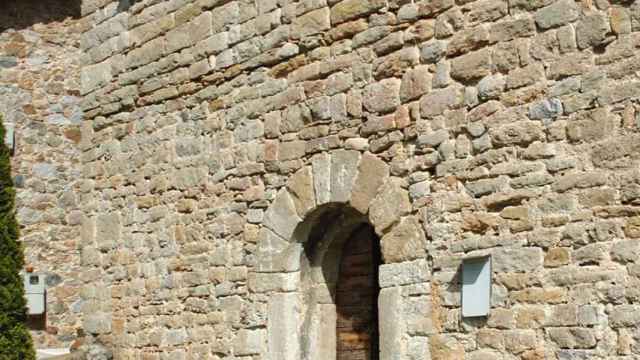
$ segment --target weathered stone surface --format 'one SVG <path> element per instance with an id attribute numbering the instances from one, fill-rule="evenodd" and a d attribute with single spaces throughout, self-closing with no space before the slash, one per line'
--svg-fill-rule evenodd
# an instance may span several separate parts
<path id="1" fill-rule="evenodd" d="M 376 230 L 379 233 L 388 228 L 411 210 L 408 192 L 402 188 L 402 180 L 394 177 L 389 177 L 385 183 L 380 188 L 377 195 L 370 204 L 370 219 Z"/>
<path id="2" fill-rule="evenodd" d="M 434 335 L 429 338 L 430 352 L 432 357 L 436 359 L 451 360 L 461 360 L 465 358 L 465 352 L 463 346 L 452 337 L 444 335 Z"/>
<path id="3" fill-rule="evenodd" d="M 567 174 L 557 179 L 553 185 L 555 191 L 562 192 L 577 188 L 587 188 L 599 186 L 606 184 L 607 180 L 607 175 L 603 172 L 578 172 Z"/>
<path id="4" fill-rule="evenodd" d="M 331 172 L 331 202 L 347 202 L 350 200 L 352 191 L 358 168 L 358 164 L 360 157 L 359 151 L 339 150 L 332 153 Z"/>
<path id="5" fill-rule="evenodd" d="M 428 67 L 423 65 L 415 68 L 406 72 L 402 79 L 400 90 L 400 100 L 403 104 L 408 101 L 416 99 L 427 93 L 431 90 L 432 76 L 428 71 Z"/>
<path id="6" fill-rule="evenodd" d="M 524 121 L 520 121 L 512 124 L 508 124 L 490 131 L 494 145 L 499 146 L 505 146 L 517 144 L 522 145 L 527 145 L 535 141 L 544 140 L 543 126 L 539 122 Z"/>
<path id="7" fill-rule="evenodd" d="M 409 261 L 426 256 L 426 239 L 418 219 L 414 217 L 406 217 L 401 219 L 399 223 L 392 228 L 381 240 L 381 251 L 385 263 L 391 263 Z"/>
<path id="8" fill-rule="evenodd" d="M 95 239 L 98 239 L 101 248 L 106 249 L 114 247 L 120 241 L 121 233 L 121 219 L 118 213 L 111 213 L 98 216 L 95 223 L 96 231 Z"/>
<path id="9" fill-rule="evenodd" d="M 462 82 L 467 82 L 479 79 L 491 73 L 491 53 L 489 49 L 482 49 L 459 57 L 452 60 L 451 67 L 451 77 Z"/>
<path id="10" fill-rule="evenodd" d="M 315 195 L 312 168 L 308 166 L 296 172 L 290 179 L 287 185 L 289 189 L 299 217 L 304 218 L 307 213 L 315 208 L 316 204 L 315 199 Z"/>
<path id="11" fill-rule="evenodd" d="M 607 35 L 611 30 L 607 17 L 599 14 L 594 14 L 583 17 L 577 24 L 576 29 L 577 44 L 580 49 L 600 45 L 605 40 Z"/>
<path id="12" fill-rule="evenodd" d="M 552 341 L 562 348 L 579 349 L 586 349 L 591 348 L 596 345 L 597 341 L 594 331 L 595 330 L 582 328 L 556 328 L 547 330 Z"/>
<path id="13" fill-rule="evenodd" d="M 542 269 L 543 261 L 543 253 L 540 248 L 531 247 L 527 248 L 498 248 L 493 254 L 493 270 L 499 272 L 531 272 Z"/>
<path id="14" fill-rule="evenodd" d="M 602 139 L 610 135 L 613 130 L 613 126 L 611 117 L 608 111 L 605 109 L 600 108 L 593 111 L 587 112 L 575 117 L 567 126 L 567 134 L 569 139 L 573 141 L 590 141 Z"/>
<path id="15" fill-rule="evenodd" d="M 578 5 L 572 0 L 561 0 L 552 3 L 552 4 L 538 10 L 535 14 L 535 19 L 536 23 L 540 28 L 545 29 L 560 26 L 577 19 L 579 15 Z"/>
<path id="16" fill-rule="evenodd" d="M 321 154 L 312 158 L 312 163 L 314 187 L 317 205 L 328 203 L 330 201 L 331 191 L 331 177 L 330 173 L 331 169 L 331 157 L 327 154 Z"/>
<path id="17" fill-rule="evenodd" d="M 384 1 L 380 0 L 345 0 L 340 2 L 339 2 L 331 8 L 331 20 L 332 24 L 336 24 L 362 16 L 367 15 L 384 6 Z"/>
<path id="18" fill-rule="evenodd" d="M 545 99 L 539 102 L 533 104 L 529 109 L 529 118 L 533 120 L 537 120 L 552 119 L 557 117 L 563 114 L 563 109 L 562 102 L 558 99 L 553 98 L 551 99 Z"/>
<path id="19" fill-rule="evenodd" d="M 625 231 L 626 236 L 627 236 L 631 238 L 640 238 L 640 217 L 632 217 L 627 220 L 624 231 Z"/>
<path id="20" fill-rule="evenodd" d="M 295 18 L 292 25 L 292 35 L 296 38 L 303 38 L 303 37 L 319 33 L 330 29 L 331 26 L 330 21 L 330 11 L 327 7 L 312 11 L 301 16 Z"/>
<path id="21" fill-rule="evenodd" d="M 296 227 L 301 221 L 297 214 L 294 202 L 291 196 L 287 190 L 284 189 L 279 191 L 273 202 L 273 203 L 265 213 L 264 220 L 264 225 L 280 236 L 285 239 L 292 239 L 293 233 Z"/>
<path id="22" fill-rule="evenodd" d="M 429 117 L 440 115 L 444 113 L 448 109 L 453 109 L 462 106 L 464 99 L 464 88 L 456 86 L 450 86 L 445 89 L 438 90 L 434 90 L 420 98 L 420 110 L 422 116 Z"/>
<path id="23" fill-rule="evenodd" d="M 422 259 L 417 260 L 390 264 L 384 264 L 380 266 L 379 283 L 381 288 L 424 283 L 430 281 L 430 275 L 426 261 L 427 260 Z"/>
<path id="24" fill-rule="evenodd" d="M 403 321 L 397 321 L 403 318 L 402 313 L 402 303 L 403 299 L 401 291 L 399 287 L 381 289 L 379 297 L 379 302 L 380 306 L 390 310 L 384 314 L 380 314 L 381 318 L 379 319 L 380 327 L 380 352 L 381 359 L 398 359 L 404 356 L 405 345 L 401 338 L 403 333 L 405 333 L 405 325 Z"/>
<path id="25" fill-rule="evenodd" d="M 369 152 L 365 152 L 362 156 L 358 168 L 358 172 L 352 189 L 352 193 L 350 203 L 354 208 L 364 214 L 368 213 L 369 207 L 371 202 L 378 192 L 378 190 L 385 182 L 389 175 L 389 166 L 383 161 Z"/>
<path id="26" fill-rule="evenodd" d="M 112 77 L 112 73 L 111 66 L 109 62 L 105 62 L 89 66 L 82 69 L 81 80 L 81 90 L 82 94 L 87 94 L 97 89 L 106 85 L 111 81 Z"/>
<path id="27" fill-rule="evenodd" d="M 386 113 L 394 111 L 397 106 L 400 105 L 400 95 L 401 81 L 397 79 L 386 79 L 377 83 L 371 84 L 365 88 L 363 96 L 364 96 L 363 103 L 364 107 L 369 111 L 373 112 Z"/>

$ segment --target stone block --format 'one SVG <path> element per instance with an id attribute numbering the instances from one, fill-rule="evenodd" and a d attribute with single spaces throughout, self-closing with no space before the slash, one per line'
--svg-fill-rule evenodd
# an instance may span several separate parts
<path id="1" fill-rule="evenodd" d="M 81 93 L 85 95 L 95 90 L 105 86 L 110 83 L 112 76 L 112 72 L 111 65 L 108 60 L 94 65 L 84 66 L 81 71 Z"/>
<path id="2" fill-rule="evenodd" d="M 533 104 L 529 108 L 529 118 L 532 120 L 536 120 L 553 119 L 563 114 L 563 106 L 561 100 L 554 98 L 541 100 Z M 515 83 L 509 83 L 508 87 L 512 86 L 516 87 Z M 510 77 L 511 80 L 511 74 Z"/>
<path id="3" fill-rule="evenodd" d="M 324 153 L 314 156 L 311 161 L 312 165 L 314 187 L 317 205 L 321 205 L 330 202 L 331 194 L 331 177 L 330 173 L 331 169 L 331 155 Z"/>
<path id="4" fill-rule="evenodd" d="M 386 5 L 384 0 L 343 0 L 335 4 L 331 9 L 331 23 L 334 25 L 363 16 L 365 16 Z"/>
<path id="5" fill-rule="evenodd" d="M 488 75 L 481 79 L 478 85 L 478 95 L 482 100 L 493 99 L 497 98 L 504 91 L 506 83 L 505 77 L 501 74 L 497 74 L 493 75 Z"/>
<path id="6" fill-rule="evenodd" d="M 404 217 L 386 234 L 381 238 L 381 252 L 385 263 L 392 263 L 409 261 L 427 256 L 426 255 L 426 238 L 421 225 L 417 218 L 413 217 Z"/>
<path id="7" fill-rule="evenodd" d="M 504 272 L 532 272 L 538 270 L 542 270 L 543 266 L 543 252 L 541 248 L 533 247 L 529 247 L 517 248 L 512 247 L 508 248 L 498 248 L 492 251 L 492 261 L 493 271 L 497 273 Z"/>
<path id="8" fill-rule="evenodd" d="M 356 151 L 344 150 L 337 150 L 332 153 L 332 157 L 330 174 L 331 178 L 331 202 L 337 202 L 344 203 L 350 200 L 355 178 L 358 170 L 358 164 L 360 156 L 360 153 Z"/>
<path id="9" fill-rule="evenodd" d="M 545 135 L 543 125 L 538 122 L 526 121 L 520 121 L 504 125 L 498 128 L 491 129 L 490 132 L 494 146 L 527 145 L 535 141 L 545 140 Z"/>
<path id="10" fill-rule="evenodd" d="M 432 77 L 426 65 L 421 65 L 407 71 L 403 76 L 400 91 L 400 99 L 402 103 L 417 99 L 427 93 L 431 90 Z"/>
<path id="11" fill-rule="evenodd" d="M 420 49 L 420 54 L 421 60 L 428 64 L 429 63 L 435 63 L 439 61 L 446 53 L 447 49 L 447 44 L 445 41 L 437 40 L 432 40 L 423 44 Z"/>
<path id="12" fill-rule="evenodd" d="M 401 80 L 397 79 L 386 79 L 379 82 L 366 86 L 363 95 L 363 105 L 368 111 L 378 113 L 386 113 L 395 111 L 396 107 L 400 105 L 400 94 Z"/>
<path id="13" fill-rule="evenodd" d="M 596 346 L 597 342 L 596 334 L 594 329 L 573 327 L 571 328 L 553 328 L 546 330 L 551 340 L 557 344 L 560 348 L 577 349 L 587 349 Z"/>
<path id="14" fill-rule="evenodd" d="M 380 360 L 399 360 L 404 359 L 404 355 L 406 350 L 406 343 L 403 339 L 406 325 L 402 311 L 402 295 L 401 288 L 396 287 L 381 289 L 378 300 L 379 307 L 380 341 Z"/>
<path id="15" fill-rule="evenodd" d="M 434 90 L 420 98 L 420 115 L 428 118 L 443 114 L 447 110 L 461 107 L 464 103 L 464 87 L 453 85 L 444 89 Z"/>
<path id="16" fill-rule="evenodd" d="M 396 263 L 380 265 L 379 272 L 379 286 L 383 288 L 424 283 L 429 282 L 431 278 L 430 269 L 426 260 L 424 259 L 418 259 L 418 260 Z"/>
<path id="17" fill-rule="evenodd" d="M 90 334 L 94 334 L 98 335 L 103 334 L 108 334 L 111 330 L 111 317 L 109 314 L 101 312 L 97 312 L 88 314 L 84 317 L 83 322 L 83 329 Z"/>
<path id="18" fill-rule="evenodd" d="M 306 166 L 298 171 L 292 176 L 287 184 L 289 189 L 298 214 L 303 219 L 307 213 L 315 208 L 316 203 L 315 198 L 312 169 L 310 166 Z"/>
<path id="19" fill-rule="evenodd" d="M 353 188 L 350 203 L 354 208 L 364 214 L 368 212 L 370 203 L 376 195 L 379 189 L 389 176 L 389 166 L 383 161 L 371 153 L 367 152 L 362 155 L 358 168 L 358 171 Z"/>
<path id="20" fill-rule="evenodd" d="M 522 37 L 528 37 L 534 35 L 536 31 L 535 23 L 532 18 L 526 17 L 505 21 L 494 24 L 490 27 L 489 34 L 489 42 L 494 43 L 503 42 Z"/>
<path id="21" fill-rule="evenodd" d="M 605 185 L 607 181 L 607 173 L 600 171 L 594 171 L 590 172 L 576 172 L 567 174 L 557 178 L 556 179 L 552 186 L 553 191 L 564 192 L 573 189 L 581 189 L 595 187 Z"/>
<path id="22" fill-rule="evenodd" d="M 389 177 L 385 183 L 380 188 L 377 195 L 370 204 L 370 219 L 375 228 L 377 233 L 381 233 L 395 223 L 400 220 L 400 217 L 408 213 L 411 209 L 411 205 L 409 200 L 408 191 L 402 188 L 402 180 L 398 178 Z"/>
<path id="23" fill-rule="evenodd" d="M 487 75 L 491 74 L 492 69 L 491 54 L 491 50 L 487 48 L 479 50 L 463 55 L 453 59 L 451 63 L 451 76 L 452 78 L 465 83 L 467 82 L 476 81 Z"/>
<path id="24" fill-rule="evenodd" d="M 300 359 L 300 350 L 298 345 L 298 338 L 299 320 L 301 316 L 301 305 L 297 293 L 276 293 L 269 297 L 268 304 L 267 342 L 267 360 L 296 360 Z"/>
<path id="25" fill-rule="evenodd" d="M 463 344 L 459 342 L 456 338 L 446 335 L 434 335 L 429 337 L 429 348 L 432 359 L 451 360 L 465 360 L 465 352 Z"/>
<path id="26" fill-rule="evenodd" d="M 307 13 L 297 17 L 293 20 L 292 27 L 292 34 L 294 39 L 300 39 L 310 35 L 318 34 L 330 29 L 331 25 L 330 20 L 330 12 L 329 8 L 325 7 Z"/>
<path id="27" fill-rule="evenodd" d="M 590 47 L 599 46 L 607 38 L 607 34 L 611 31 L 610 24 L 606 15 L 602 14 L 591 14 L 581 18 L 576 27 L 576 36 L 578 48 L 583 49 Z"/>
<path id="28" fill-rule="evenodd" d="M 287 240 L 292 240 L 294 231 L 301 220 L 297 213 L 292 197 L 286 189 L 283 189 L 279 191 L 270 207 L 265 213 L 264 220 L 264 224 L 275 233 Z"/>
<path id="29" fill-rule="evenodd" d="M 109 213 L 105 214 L 97 215 L 95 224 L 96 228 L 96 236 L 95 234 L 96 241 L 101 249 L 111 249 L 120 241 L 122 229 L 120 215 L 117 213 Z"/>
<path id="30" fill-rule="evenodd" d="M 483 47 L 489 43 L 489 34 L 488 27 L 481 25 L 470 29 L 456 32 L 449 42 L 447 48 L 447 56 L 454 56 L 468 53 L 469 51 L 476 50 Z"/>
<path id="31" fill-rule="evenodd" d="M 251 291 L 257 293 L 286 292 L 292 292 L 296 290 L 300 284 L 300 272 L 286 272 L 284 273 L 250 273 L 248 280 L 248 285 Z"/>
<path id="32" fill-rule="evenodd" d="M 535 16 L 535 22 L 542 30 L 564 25 L 577 19 L 580 14 L 578 6 L 574 0 L 559 0 L 536 11 Z"/>
<path id="33" fill-rule="evenodd" d="M 266 331 L 263 329 L 249 330 L 243 329 L 238 331 L 235 337 L 233 344 L 234 354 L 241 356 L 257 355 L 263 352 L 264 345 L 266 337 Z"/>

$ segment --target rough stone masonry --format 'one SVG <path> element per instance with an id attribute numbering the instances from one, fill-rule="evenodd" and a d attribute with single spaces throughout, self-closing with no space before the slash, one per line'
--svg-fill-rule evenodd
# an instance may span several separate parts
<path id="1" fill-rule="evenodd" d="M 84 346 L 102 348 L 116 359 L 335 359 L 335 269 L 340 260 L 334 248 L 356 224 L 368 223 L 380 239 L 379 295 L 380 359 L 638 359 L 640 349 L 640 0 L 142 0 L 136 1 L 84 0 L 78 26 L 82 32 L 78 51 L 67 56 L 79 57 L 80 68 L 64 67 L 79 76 L 82 117 L 79 134 L 58 131 L 76 122 L 51 100 L 29 116 L 34 149 L 68 149 L 67 158 L 46 154 L 25 163 L 36 176 L 21 196 L 60 181 L 59 173 L 73 177 L 22 206 L 20 220 L 31 219 L 41 229 L 77 229 L 77 244 L 72 230 L 55 233 L 76 246 L 67 263 L 79 265 L 64 281 L 82 283 L 67 294 L 80 297 L 73 307 L 61 297 L 61 308 L 79 312 L 75 320 L 55 319 L 70 329 L 82 328 Z M 493 263 L 491 311 L 487 318 L 461 318 L 460 265 L 464 257 L 491 254 Z M 28 79 L 35 61 L 12 55 L 21 61 L 0 57 L 0 78 L 3 84 L 15 78 Z M 15 48 L 17 34 L 8 30 L 0 38 L 4 53 Z M 11 99 L 30 96 L 20 81 Z M 39 240 L 30 245 L 33 255 L 50 243 Z M 54 257 L 33 260 L 46 268 Z M 15 117 L 18 128 L 28 120 Z"/>

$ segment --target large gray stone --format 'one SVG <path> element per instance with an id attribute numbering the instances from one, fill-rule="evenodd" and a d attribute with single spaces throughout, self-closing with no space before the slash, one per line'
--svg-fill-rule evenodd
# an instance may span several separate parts
<path id="1" fill-rule="evenodd" d="M 267 344 L 267 360 L 300 360 L 300 352 L 298 339 L 299 321 L 301 314 L 301 305 L 297 293 L 278 293 L 270 296 L 268 302 Z"/>
<path id="2" fill-rule="evenodd" d="M 385 79 L 381 81 L 367 86 L 364 91 L 363 98 L 363 104 L 366 109 L 371 112 L 387 113 L 395 110 L 400 104 L 400 98 L 399 94 L 402 81 L 398 79 Z"/>
<path id="3" fill-rule="evenodd" d="M 330 22 L 330 12 L 329 8 L 325 7 L 320 9 L 309 12 L 295 18 L 292 24 L 292 34 L 294 39 L 299 39 L 304 37 L 322 32 L 329 29 L 331 25 Z"/>
<path id="4" fill-rule="evenodd" d="M 347 202 L 351 199 L 351 194 L 357 172 L 360 155 L 358 151 L 346 150 L 337 150 L 332 153 L 332 158 L 330 174 L 331 174 L 331 202 Z"/>
<path id="5" fill-rule="evenodd" d="M 381 233 L 388 228 L 411 210 L 411 205 L 409 200 L 408 191 L 402 188 L 402 179 L 393 177 L 389 177 L 379 190 L 377 195 L 370 205 L 370 219 L 375 228 L 377 233 Z"/>
<path id="6" fill-rule="evenodd" d="M 535 12 L 535 20 L 537 25 L 542 29 L 546 29 L 561 26 L 577 19 L 579 15 L 579 9 L 577 3 L 573 0 L 559 0 Z"/>
<path id="7" fill-rule="evenodd" d="M 387 288 L 381 290 L 379 296 L 379 301 L 380 317 L 379 321 L 380 327 L 380 346 L 381 350 L 380 355 L 380 360 L 401 360 L 405 359 L 406 343 L 403 338 L 406 326 L 402 312 L 402 297 L 401 288 L 397 287 Z"/>
<path id="8" fill-rule="evenodd" d="M 112 77 L 112 71 L 110 62 L 106 61 L 101 63 L 82 67 L 81 74 L 81 93 L 85 95 L 93 91 L 106 85 L 111 81 Z"/>
<path id="9" fill-rule="evenodd" d="M 350 203 L 354 208 L 364 214 L 368 212 L 370 204 L 380 188 L 389 175 L 389 167 L 385 162 L 369 152 L 365 152 L 362 156 L 358 167 L 358 171 L 353 188 Z"/>
<path id="10" fill-rule="evenodd" d="M 316 204 L 312 170 L 311 166 L 306 166 L 295 173 L 290 179 L 287 185 L 291 193 L 298 215 L 302 218 L 310 211 L 314 209 Z"/>
<path id="11" fill-rule="evenodd" d="M 264 220 L 264 224 L 270 229 L 284 239 L 291 240 L 297 225 L 301 222 L 301 218 L 298 216 L 292 197 L 286 189 L 281 189 L 276 196 L 273 202 L 269 208 L 265 213 Z"/>
<path id="12" fill-rule="evenodd" d="M 317 205 L 321 205 L 330 202 L 331 194 L 331 156 L 326 153 L 315 155 L 312 159 L 313 179 Z"/>
<path id="13" fill-rule="evenodd" d="M 424 259 L 417 259 L 419 260 L 388 264 L 382 264 L 379 269 L 379 284 L 381 288 L 407 285 L 425 283 L 430 281 L 431 275 L 430 269 L 426 260 Z"/>
<path id="14" fill-rule="evenodd" d="M 403 217 L 398 224 L 382 237 L 381 242 L 381 251 L 385 263 L 394 263 L 414 260 L 426 256 L 426 238 L 421 225 L 417 218 L 413 217 Z"/>
<path id="15" fill-rule="evenodd" d="M 498 273 L 503 272 L 524 272 L 529 273 L 537 270 L 541 270 L 543 266 L 543 252 L 541 248 L 533 247 L 512 248 L 497 248 L 492 253 L 492 261 L 493 271 Z"/>

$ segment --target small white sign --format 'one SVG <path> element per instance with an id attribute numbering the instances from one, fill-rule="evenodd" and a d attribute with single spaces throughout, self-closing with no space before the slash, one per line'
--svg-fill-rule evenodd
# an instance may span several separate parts
<path id="1" fill-rule="evenodd" d="M 11 155 L 15 153 L 15 128 L 13 124 L 6 123 L 8 124 L 4 124 L 5 130 L 5 135 L 4 142 L 5 146 L 9 149 Z"/>
<path id="2" fill-rule="evenodd" d="M 23 273 L 25 296 L 27 300 L 28 315 L 40 315 L 45 313 L 46 293 L 46 284 L 45 286 L 46 275 L 34 273 Z"/>
<path id="3" fill-rule="evenodd" d="M 492 279 L 491 256 L 482 256 L 463 260 L 462 273 L 462 317 L 475 317 L 488 316 L 490 310 Z"/>

